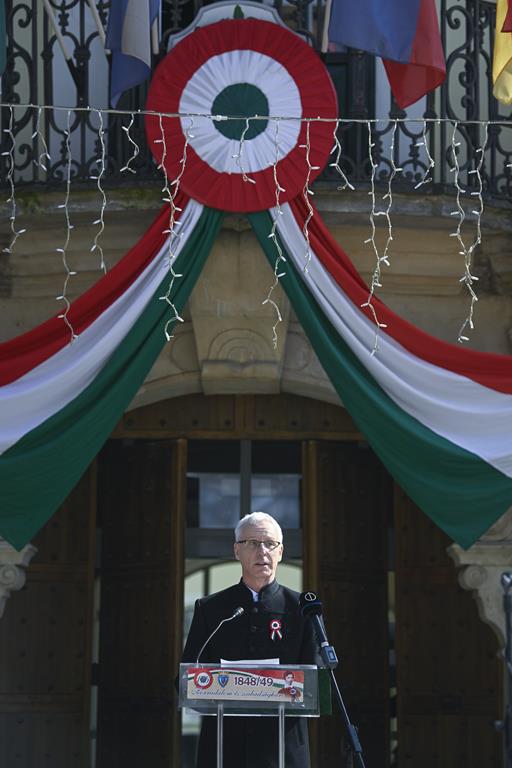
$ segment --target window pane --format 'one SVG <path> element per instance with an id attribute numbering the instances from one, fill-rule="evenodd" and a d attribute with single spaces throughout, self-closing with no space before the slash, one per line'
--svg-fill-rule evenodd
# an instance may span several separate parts
<path id="1" fill-rule="evenodd" d="M 187 473 L 188 484 L 187 527 L 214 528 L 234 528 L 240 516 L 240 475 L 200 473 Z"/>
<path id="2" fill-rule="evenodd" d="M 300 528 L 300 475 L 268 474 L 270 475 L 253 475 L 251 485 L 251 507 L 253 511 L 262 511 L 272 515 L 279 523 L 282 528 Z"/>
<path id="3" fill-rule="evenodd" d="M 191 441 L 189 447 L 187 482 L 187 528 L 234 528 L 240 514 L 240 441 Z"/>

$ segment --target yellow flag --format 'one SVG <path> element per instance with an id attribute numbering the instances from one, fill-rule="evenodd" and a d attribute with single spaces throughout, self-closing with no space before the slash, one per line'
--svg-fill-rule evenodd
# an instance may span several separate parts
<path id="1" fill-rule="evenodd" d="M 512 32 L 501 32 L 507 14 L 508 4 L 508 0 L 497 0 L 495 41 L 493 63 L 493 94 L 501 103 L 508 104 L 512 104 Z"/>

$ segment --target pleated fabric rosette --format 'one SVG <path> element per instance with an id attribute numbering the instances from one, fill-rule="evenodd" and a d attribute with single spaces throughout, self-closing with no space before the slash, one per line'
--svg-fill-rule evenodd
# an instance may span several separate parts
<path id="1" fill-rule="evenodd" d="M 313 180 L 325 165 L 333 146 L 333 134 L 338 111 L 336 94 L 328 72 L 315 51 L 295 33 L 270 22 L 253 19 L 225 20 L 197 29 L 178 43 L 160 64 L 153 77 L 146 106 L 147 110 L 181 117 L 146 116 L 147 140 L 159 165 L 163 157 L 168 179 L 174 179 L 183 171 L 179 185 L 192 198 L 208 206 L 226 211 L 249 212 L 266 210 L 276 204 L 276 177 L 281 188 L 280 201 L 289 201 L 301 193 L 307 176 Z M 328 122 L 309 122 L 309 143 L 305 118 L 320 118 Z M 226 116 L 240 118 L 235 120 L 213 119 Z M 244 180 L 244 174 L 250 177 L 255 183 Z M 309 165 L 305 146 L 309 144 Z M 182 163 L 186 143 L 186 162 Z M 243 133 L 244 137 L 242 150 L 240 140 Z"/>

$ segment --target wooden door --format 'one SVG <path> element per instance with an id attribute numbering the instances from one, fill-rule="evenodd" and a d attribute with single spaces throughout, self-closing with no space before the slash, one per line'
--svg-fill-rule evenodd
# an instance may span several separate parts
<path id="1" fill-rule="evenodd" d="M 179 765 L 179 722 L 174 680 L 182 646 L 183 574 L 183 540 L 185 507 L 186 441 L 110 441 L 100 456 L 99 473 L 101 544 L 101 589 L 97 768 L 168 768 Z"/>
<path id="2" fill-rule="evenodd" d="M 358 728 L 364 752 L 367 768 L 383 768 L 389 764 L 389 693 L 388 670 L 387 565 L 388 526 L 392 508 L 392 488 L 391 479 L 371 450 L 363 443 L 315 442 L 305 443 L 304 460 L 304 586 L 318 591 L 323 602 L 328 636 L 336 650 L 340 663 L 336 673 L 352 721 Z M 338 712 L 334 710 L 331 718 L 321 718 L 318 734 L 312 734 L 312 757 L 314 766 L 344 765 L 341 756 L 344 746 L 343 726 Z"/>
<path id="3" fill-rule="evenodd" d="M 96 474 L 94 465 L 81 479 L 64 504 L 44 527 L 32 542 L 38 549 L 27 572 L 27 583 L 21 591 L 13 593 L 7 603 L 0 625 L 0 765 L 10 768 L 89 768 L 91 623 L 93 594 Z"/>
<path id="4" fill-rule="evenodd" d="M 502 717 L 502 666 L 497 657 L 498 643 L 491 628 L 480 620 L 473 596 L 458 585 L 456 570 L 446 551 L 450 539 L 426 517 L 398 487 L 395 500 L 396 550 L 396 639 L 398 718 L 398 768 L 484 768 L 503 765 L 501 739 L 494 729 L 494 722 Z"/>

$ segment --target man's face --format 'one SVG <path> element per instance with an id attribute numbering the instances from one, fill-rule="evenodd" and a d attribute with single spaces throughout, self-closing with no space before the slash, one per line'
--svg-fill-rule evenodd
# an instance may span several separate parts
<path id="1" fill-rule="evenodd" d="M 290 686 L 292 685 L 294 680 L 294 676 L 292 673 L 288 673 L 285 677 L 285 680 L 288 686 Z"/>
<path id="2" fill-rule="evenodd" d="M 236 559 L 240 561 L 242 568 L 242 578 L 249 586 L 253 584 L 264 585 L 273 581 L 278 563 L 282 560 L 283 548 L 282 543 L 271 551 L 261 545 L 255 548 L 247 544 L 241 544 L 235 543 L 234 550 Z M 271 541 L 280 541 L 280 535 L 273 522 L 269 521 L 250 525 L 245 525 L 240 532 L 240 539 L 244 540 Z"/>

